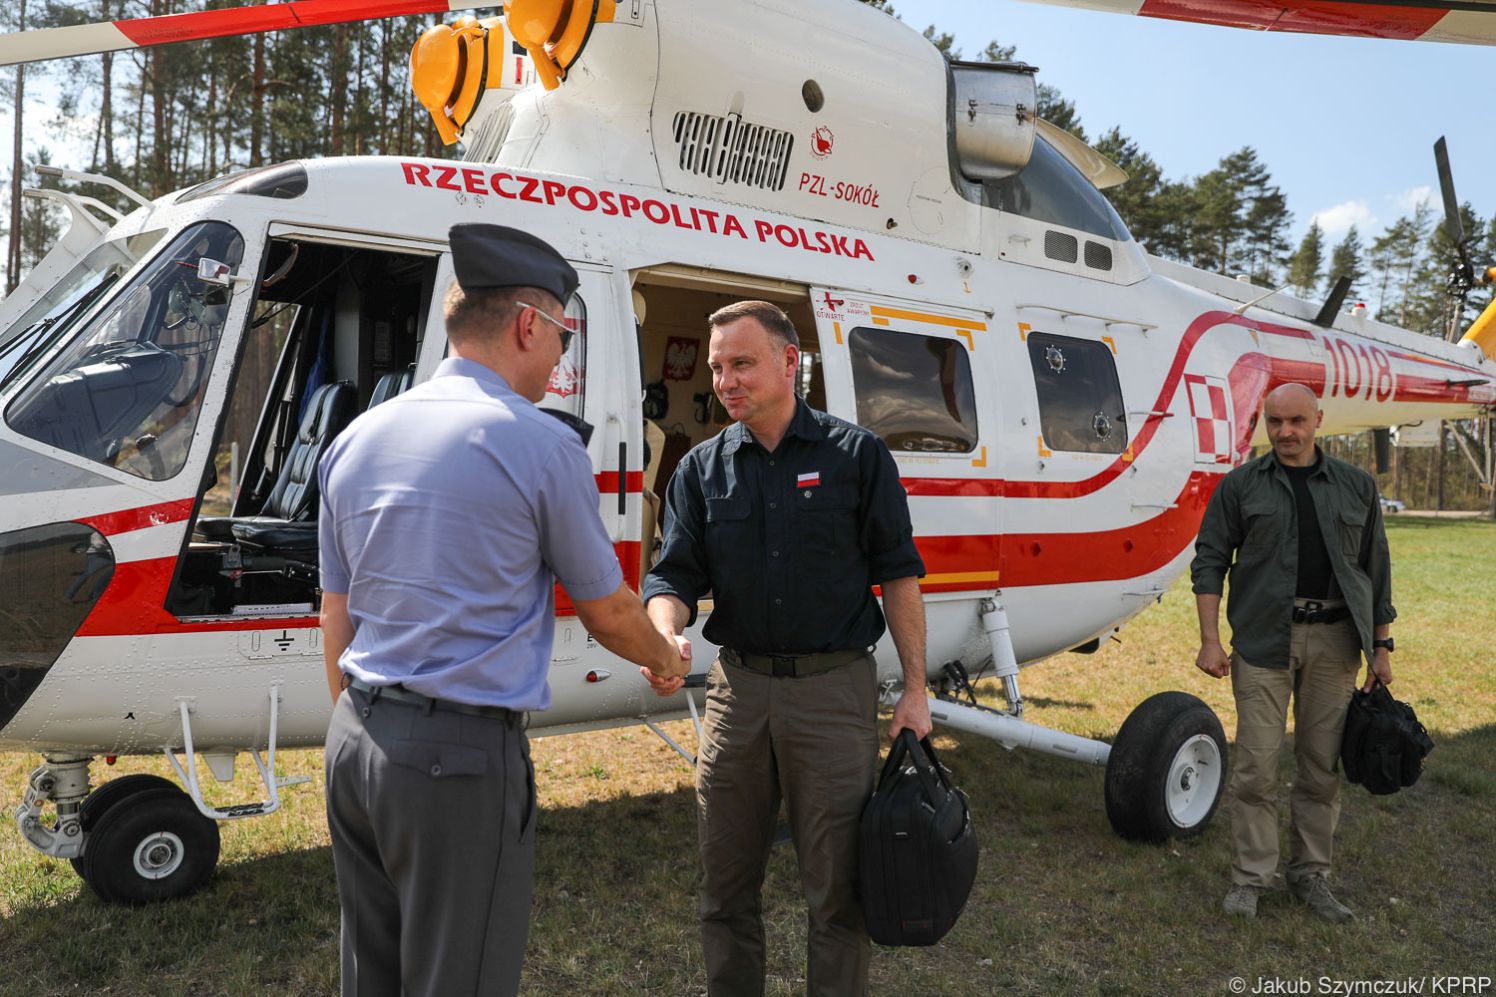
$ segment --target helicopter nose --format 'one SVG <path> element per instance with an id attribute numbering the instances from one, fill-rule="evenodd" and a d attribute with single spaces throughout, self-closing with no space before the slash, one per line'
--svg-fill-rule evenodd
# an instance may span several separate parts
<path id="1" fill-rule="evenodd" d="M 95 527 L 79 522 L 61 522 L 0 533 L 0 605 L 4 605 L 11 624 L 0 630 L 0 731 L 10 724 L 73 638 L 113 577 L 115 557 L 108 540 Z"/>

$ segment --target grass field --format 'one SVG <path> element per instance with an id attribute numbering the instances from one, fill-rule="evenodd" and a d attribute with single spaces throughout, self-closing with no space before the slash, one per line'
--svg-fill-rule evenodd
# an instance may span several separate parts
<path id="1" fill-rule="evenodd" d="M 1266 897 L 1256 923 L 1228 923 L 1218 911 L 1230 861 L 1224 813 L 1198 838 L 1164 848 L 1127 844 L 1111 834 L 1103 809 L 1102 771 L 1040 756 L 1010 753 L 976 737 L 945 737 L 943 757 L 970 796 L 984 851 L 977 886 L 961 922 L 940 946 L 926 950 L 878 950 L 873 961 L 873 991 L 882 994 L 1222 994 L 1257 988 L 1259 980 L 1318 981 L 1421 981 L 1427 994 L 1436 975 L 1496 976 L 1496 681 L 1489 652 L 1496 621 L 1488 593 L 1496 566 L 1496 523 L 1389 517 L 1398 620 L 1395 693 L 1413 703 L 1438 744 L 1421 783 L 1394 797 L 1375 798 L 1347 786 L 1337 849 L 1335 889 L 1360 917 L 1342 929 L 1318 922 L 1281 893 Z M 6 820 L 0 839 L 0 994 L 328 994 L 336 992 L 338 911 L 320 794 L 316 785 L 293 790 L 280 815 L 224 826 L 222 863 L 207 891 L 185 901 L 136 910 L 105 907 L 81 886 L 68 864 L 36 857 Z M 696 862 L 690 772 L 680 758 L 642 728 L 535 742 L 542 803 L 536 897 L 523 990 L 529 995 L 704 993 L 694 917 Z M 1229 687 L 1194 670 L 1193 598 L 1181 583 L 1096 655 L 1064 655 L 1022 673 L 1030 720 L 1108 740 L 1134 705 L 1165 687 L 1191 691 L 1216 708 L 1230 737 L 1235 726 Z M 773 857 L 766 888 L 771 994 L 803 993 L 803 918 L 791 849 Z M 35 758 L 0 759 L 0 786 L 13 801 Z M 283 774 L 320 774 L 319 751 L 283 753 Z M 124 758 L 113 773 L 167 770 L 164 762 Z M 1285 753 L 1284 794 L 1293 771 Z"/>

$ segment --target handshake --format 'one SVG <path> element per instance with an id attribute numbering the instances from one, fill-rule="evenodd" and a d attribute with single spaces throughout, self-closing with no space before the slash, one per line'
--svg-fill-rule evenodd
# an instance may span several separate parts
<path id="1" fill-rule="evenodd" d="M 660 631 L 662 636 L 675 645 L 675 654 L 668 656 L 667 660 L 655 667 L 640 666 L 640 672 L 658 696 L 671 696 L 682 688 L 685 676 L 691 671 L 692 649 L 690 639 L 670 631 L 662 627 Z"/>

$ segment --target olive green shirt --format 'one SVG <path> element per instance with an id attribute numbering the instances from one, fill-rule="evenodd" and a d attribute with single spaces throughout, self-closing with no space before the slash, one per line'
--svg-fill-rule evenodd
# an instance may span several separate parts
<path id="1" fill-rule="evenodd" d="M 1273 452 L 1231 470 L 1220 482 L 1203 517 L 1191 571 L 1194 593 L 1220 595 L 1229 575 L 1231 591 L 1227 607 L 1234 651 L 1251 665 L 1286 668 L 1288 664 L 1298 558 L 1297 518 L 1292 486 Z M 1316 447 L 1320 462 L 1307 480 L 1339 592 L 1350 610 L 1365 654 L 1371 656 L 1374 628 L 1396 619 L 1391 597 L 1389 553 L 1375 479 L 1365 471 L 1325 454 Z"/>

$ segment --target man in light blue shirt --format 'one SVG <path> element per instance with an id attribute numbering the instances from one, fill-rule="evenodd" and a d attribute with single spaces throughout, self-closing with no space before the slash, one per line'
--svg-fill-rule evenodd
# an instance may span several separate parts
<path id="1" fill-rule="evenodd" d="M 598 512 L 599 498 L 587 452 L 573 429 L 535 408 L 571 334 L 562 323 L 563 305 L 578 285 L 575 272 L 551 246 L 523 232 L 495 225 L 458 225 L 450 233 L 456 281 L 443 304 L 451 353 L 428 381 L 362 415 L 333 444 L 321 464 L 320 559 L 325 657 L 335 708 L 326 744 L 327 803 L 343 918 L 342 983 L 343 994 L 516 994 L 529 919 L 533 873 L 535 782 L 521 717 L 549 706 L 547 673 L 554 631 L 554 583 L 563 584 L 582 622 L 603 646 L 666 677 L 688 671 L 677 647 L 656 631 L 628 586 Z"/>

